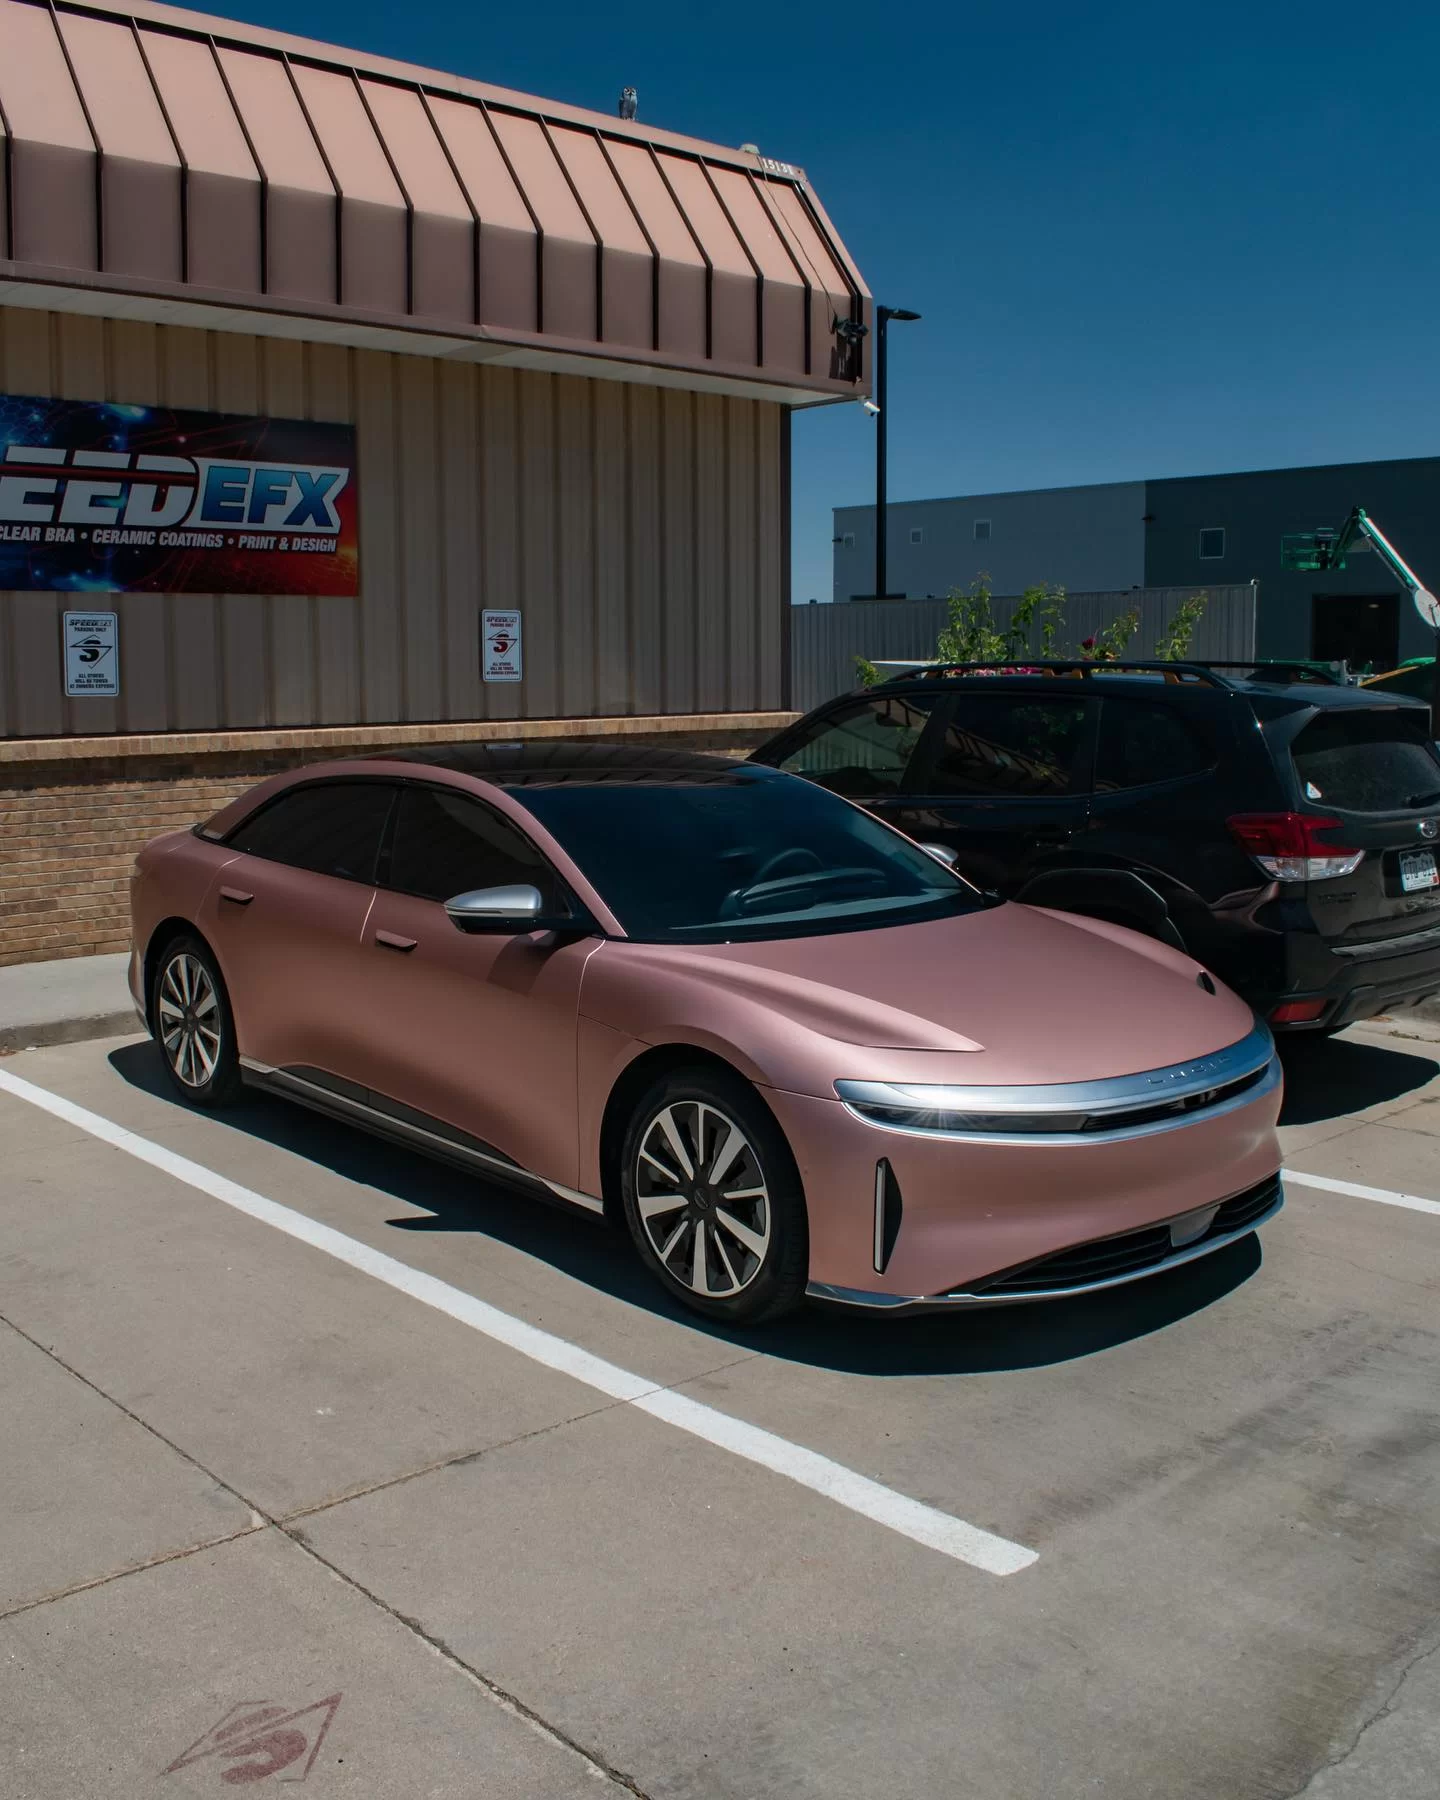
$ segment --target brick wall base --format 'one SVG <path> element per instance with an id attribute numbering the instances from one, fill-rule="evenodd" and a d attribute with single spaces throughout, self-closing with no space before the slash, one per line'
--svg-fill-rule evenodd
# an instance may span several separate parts
<path id="1" fill-rule="evenodd" d="M 509 722 L 502 727 L 403 727 L 365 739 L 352 730 L 226 734 L 209 740 L 189 735 L 171 751 L 157 738 L 104 743 L 92 739 L 0 743 L 0 966 L 118 951 L 128 948 L 128 877 L 135 854 L 150 838 L 200 822 L 265 776 L 308 763 L 417 743 L 539 736 L 649 743 L 743 754 L 793 718 L 788 714 L 647 719 Z"/>

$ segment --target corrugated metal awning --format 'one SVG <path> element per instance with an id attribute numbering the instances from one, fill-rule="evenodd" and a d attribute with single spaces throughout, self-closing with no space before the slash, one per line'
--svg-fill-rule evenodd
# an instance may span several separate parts
<path id="1" fill-rule="evenodd" d="M 128 316 L 188 318 L 194 306 L 218 323 L 226 310 L 278 320 L 315 320 L 357 343 L 419 333 L 406 347 L 549 366 L 606 358 L 639 377 L 767 388 L 795 401 L 864 392 L 869 359 L 834 330 L 836 319 L 869 324 L 869 294 L 802 172 L 761 158 L 411 67 L 159 5 L 58 5 L 0 0 L 0 130 L 4 139 L 0 301 L 54 305 L 57 290 L 92 312 L 115 295 Z"/>

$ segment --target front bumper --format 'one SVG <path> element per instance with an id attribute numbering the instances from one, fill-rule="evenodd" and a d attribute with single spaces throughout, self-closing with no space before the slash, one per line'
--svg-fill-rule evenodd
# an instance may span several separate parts
<path id="1" fill-rule="evenodd" d="M 883 1307 L 996 1303 L 1002 1296 L 984 1291 L 998 1276 L 1076 1249 L 1195 1217 L 1273 1182 L 1282 1159 L 1275 1129 L 1282 1095 L 1278 1059 L 1272 1059 L 1261 1082 L 1237 1101 L 1188 1114 L 1163 1127 L 1050 1140 L 972 1137 L 889 1130 L 861 1118 L 840 1101 L 773 1092 L 767 1096 L 795 1156 L 809 1205 L 811 1290 L 822 1297 Z M 1222 1246 L 1211 1238 L 1192 1243 L 1187 1237 L 1173 1246 L 1176 1261 Z M 1242 1235 L 1272 1215 L 1268 1206 L 1237 1234 Z M 883 1194 L 887 1230 L 878 1228 Z"/>
<path id="2" fill-rule="evenodd" d="M 934 1309 L 988 1307 L 1079 1297 L 1133 1283 L 1189 1263 L 1234 1244 L 1269 1222 L 1284 1208 L 1283 1187 L 1279 1177 L 1222 1204 L 1218 1223 L 1195 1241 L 1149 1255 L 1137 1244 L 1129 1268 L 1088 1279 L 1057 1279 L 1046 1286 L 1042 1271 L 1065 1258 L 1041 1259 L 1036 1281 L 1021 1287 L 998 1283 L 995 1288 L 906 1297 L 862 1289 L 846 1289 L 811 1281 L 806 1288 L 809 1296 L 830 1302 L 902 1314 Z M 1086 1246 L 1101 1260 L 1100 1252 L 1153 1235 L 1143 1230 Z M 1237 1207 L 1239 1222 L 1228 1225 L 1223 1216 L 1228 1207 Z M 1112 1260 L 1126 1260 L 1117 1252 Z"/>

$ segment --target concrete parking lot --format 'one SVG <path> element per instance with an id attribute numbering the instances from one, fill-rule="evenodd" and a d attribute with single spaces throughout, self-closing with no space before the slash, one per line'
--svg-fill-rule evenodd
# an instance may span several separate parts
<path id="1" fill-rule="evenodd" d="M 1039 1800 L 1434 1799 L 1440 1759 L 1440 1448 L 1436 1301 L 1440 1286 L 1440 1042 L 1357 1031 L 1288 1051 L 1287 1208 L 1263 1236 L 1114 1296 L 945 1318 L 889 1321 L 814 1310 L 743 1339 L 674 1312 L 609 1232 L 262 1097 L 212 1118 L 172 1101 L 149 1043 L 128 1037 L 0 1058 L 0 1790 L 16 1800 L 216 1794 L 228 1786 L 305 1781 L 320 1795 L 553 1799 L 610 1791 L 658 1800 Z"/>

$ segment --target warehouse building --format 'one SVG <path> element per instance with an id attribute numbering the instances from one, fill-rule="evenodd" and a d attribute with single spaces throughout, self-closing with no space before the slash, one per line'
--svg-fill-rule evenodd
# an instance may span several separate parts
<path id="1" fill-rule="evenodd" d="M 888 587 L 906 597 L 942 596 L 986 573 L 996 594 L 1015 594 L 1042 580 L 1079 591 L 1257 586 L 1257 654 L 1264 657 L 1314 657 L 1390 668 L 1403 657 L 1433 653 L 1433 635 L 1367 545 L 1352 552 L 1347 568 L 1314 575 L 1282 567 L 1282 538 L 1341 526 L 1353 507 L 1363 506 L 1431 590 L 1440 588 L 1440 458 L 1418 458 L 907 501 L 888 506 Z M 835 509 L 834 599 L 845 600 L 873 595 L 875 510 L 872 506 Z"/>
<path id="2" fill-rule="evenodd" d="M 789 419 L 793 409 L 867 393 L 869 294 L 803 172 L 791 164 L 165 6 L 0 4 L 0 842 L 0 962 L 117 946 L 130 851 L 161 825 L 194 819 L 265 770 L 357 747 L 483 735 L 663 733 L 679 742 L 738 741 L 774 728 L 787 708 Z"/>

